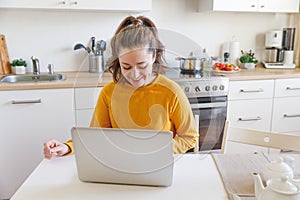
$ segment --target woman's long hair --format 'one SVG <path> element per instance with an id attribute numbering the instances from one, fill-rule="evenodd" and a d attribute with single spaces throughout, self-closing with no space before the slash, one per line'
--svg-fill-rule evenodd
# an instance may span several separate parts
<path id="1" fill-rule="evenodd" d="M 129 16 L 123 20 L 117 29 L 111 41 L 112 56 L 112 60 L 109 64 L 108 70 L 113 74 L 113 81 L 118 82 L 122 77 L 121 70 L 119 61 L 119 57 L 121 52 L 121 50 L 128 49 L 128 50 L 142 48 L 147 48 L 150 53 L 153 53 L 153 56 L 155 56 L 155 60 L 153 66 L 153 72 L 160 73 L 161 67 L 164 63 L 163 58 L 164 47 L 158 37 L 157 29 L 155 25 L 149 18 L 142 16 L 135 17 Z"/>

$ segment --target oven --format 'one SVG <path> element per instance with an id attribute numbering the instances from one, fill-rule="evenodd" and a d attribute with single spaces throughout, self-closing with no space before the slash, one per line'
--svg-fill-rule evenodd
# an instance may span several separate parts
<path id="1" fill-rule="evenodd" d="M 208 151 L 212 150 L 221 149 L 224 127 L 226 119 L 227 111 L 227 96 L 218 96 L 216 97 L 203 97 L 189 98 L 192 110 L 195 118 L 197 130 L 199 131 L 199 138 L 195 147 L 193 150 L 196 154 L 200 151 Z"/>
<path id="2" fill-rule="evenodd" d="M 180 71 L 177 78 L 175 77 L 176 71 L 172 70 L 173 75 L 174 76 L 170 77 L 171 73 L 166 74 L 171 78 L 176 82 L 177 82 L 187 96 L 189 101 L 195 118 L 197 129 L 200 135 L 197 142 L 196 147 L 187 152 L 193 152 L 197 153 L 203 151 L 218 151 L 221 149 L 223 137 L 224 128 L 227 114 L 227 100 L 229 81 L 227 77 L 211 74 L 207 74 L 183 75 Z"/>

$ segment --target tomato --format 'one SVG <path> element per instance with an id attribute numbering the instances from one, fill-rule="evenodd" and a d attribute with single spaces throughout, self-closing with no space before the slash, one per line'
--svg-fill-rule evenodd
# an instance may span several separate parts
<path id="1" fill-rule="evenodd" d="M 226 66 L 227 68 L 226 64 L 221 64 L 220 69 L 222 70 L 226 70 Z"/>
<path id="2" fill-rule="evenodd" d="M 214 67 L 220 67 L 221 63 L 220 62 L 216 62 L 214 65 Z"/>
<path id="3" fill-rule="evenodd" d="M 233 71 L 234 67 L 233 69 L 233 66 L 229 65 L 227 66 L 226 67 L 226 71 Z"/>

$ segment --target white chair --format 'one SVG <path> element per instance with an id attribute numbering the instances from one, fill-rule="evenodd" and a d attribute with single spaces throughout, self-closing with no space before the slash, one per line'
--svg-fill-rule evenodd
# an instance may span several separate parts
<path id="1" fill-rule="evenodd" d="M 282 134 L 259 131 L 240 128 L 230 126 L 230 122 L 229 124 L 228 120 L 225 124 L 224 133 L 222 144 L 221 153 L 241 153 L 239 152 L 234 152 L 230 151 L 230 145 L 235 143 L 239 143 L 249 145 L 254 145 L 260 147 L 274 148 L 276 149 L 294 151 L 300 151 L 300 132 L 299 136 L 295 135 Z"/>

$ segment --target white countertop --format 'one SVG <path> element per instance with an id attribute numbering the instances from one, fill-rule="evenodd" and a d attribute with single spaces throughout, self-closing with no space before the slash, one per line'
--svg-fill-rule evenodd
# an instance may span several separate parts
<path id="1" fill-rule="evenodd" d="M 20 90 L 43 89 L 49 89 L 72 88 L 97 87 L 101 87 L 105 85 L 112 80 L 112 75 L 107 72 L 100 76 L 99 74 L 86 72 L 76 71 L 78 72 L 57 72 L 66 76 L 66 80 L 62 81 L 39 82 L 17 83 L 0 83 L 0 91 L 5 90 Z M 242 69 L 239 73 L 234 73 L 222 72 L 217 74 L 227 77 L 232 81 L 255 80 L 279 79 L 290 78 L 300 78 L 300 68 L 292 69 L 267 69 L 261 66 L 257 66 L 254 70 L 250 70 Z M 0 75 L 0 78 L 4 75 Z"/>
<path id="2" fill-rule="evenodd" d="M 100 200 L 100 199 L 107 200 L 114 199 L 147 200 L 168 200 L 201 199 L 228 200 L 227 195 L 215 164 L 210 154 L 186 154 L 182 155 L 176 155 L 175 159 L 173 181 L 172 186 L 168 187 L 135 186 L 129 185 L 106 184 L 94 183 L 88 183 L 82 182 L 78 179 L 74 155 L 64 157 L 53 160 L 43 160 L 25 182 L 14 195 L 10 200 L 35 200 L 39 199 L 48 200 L 80 200 L 87 199 L 91 200 L 95 199 Z"/>

